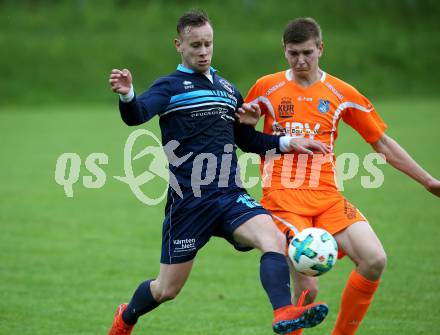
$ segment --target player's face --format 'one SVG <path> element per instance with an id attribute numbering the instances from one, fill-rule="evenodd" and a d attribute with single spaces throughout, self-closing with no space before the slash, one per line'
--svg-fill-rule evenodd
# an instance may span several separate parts
<path id="1" fill-rule="evenodd" d="M 180 36 L 175 41 L 176 50 L 181 54 L 183 65 L 199 73 L 208 73 L 211 63 L 213 51 L 213 30 L 210 24 L 206 24 L 199 27 L 186 27 Z"/>
<path id="2" fill-rule="evenodd" d="M 308 78 L 317 74 L 319 70 L 319 58 L 321 57 L 323 49 L 323 45 L 321 42 L 318 46 L 313 38 L 305 42 L 297 44 L 289 43 L 284 46 L 285 56 L 296 78 L 297 77 L 304 78 Z"/>

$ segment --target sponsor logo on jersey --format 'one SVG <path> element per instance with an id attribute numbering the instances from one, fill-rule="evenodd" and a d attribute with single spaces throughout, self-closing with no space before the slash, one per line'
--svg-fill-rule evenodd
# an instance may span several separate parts
<path id="1" fill-rule="evenodd" d="M 344 214 L 346 215 L 347 219 L 353 219 L 356 217 L 357 209 L 350 203 L 346 200 L 344 200 Z"/>
<path id="2" fill-rule="evenodd" d="M 195 247 L 196 239 L 194 238 L 190 238 L 188 239 L 183 239 L 173 240 L 174 250 L 174 252 L 181 252 L 194 250 L 196 249 Z"/>
<path id="3" fill-rule="evenodd" d="M 286 135 L 286 129 L 281 126 L 278 122 L 274 121 L 272 125 L 273 133 L 275 135 Z"/>
<path id="4" fill-rule="evenodd" d="M 205 109 L 207 110 L 202 110 L 191 112 L 190 116 L 191 118 L 200 117 L 207 117 L 215 115 L 219 115 L 222 119 L 226 121 L 229 120 L 234 122 L 235 120 L 232 116 L 228 115 L 228 109 L 219 107 L 215 107 L 217 108 Z"/>
<path id="5" fill-rule="evenodd" d="M 294 137 L 304 137 L 307 135 L 310 139 L 314 139 L 315 135 L 319 134 L 320 124 L 321 123 L 316 123 L 315 125 L 307 123 L 295 122 L 286 122 L 285 127 L 287 136 L 289 134 Z"/>
<path id="6" fill-rule="evenodd" d="M 283 127 L 276 121 L 272 123 L 273 135 L 285 135 L 300 138 L 307 136 L 312 140 L 318 133 L 319 135 L 319 130 L 321 126 L 320 123 L 313 124 L 297 122 L 285 122 Z"/>
<path id="7" fill-rule="evenodd" d="M 269 95 L 279 88 L 285 85 L 285 81 L 283 81 L 279 83 L 269 89 L 265 94 L 265 96 L 268 96 Z"/>
<path id="8" fill-rule="evenodd" d="M 318 111 L 323 114 L 324 114 L 328 112 L 330 107 L 330 103 L 329 100 L 321 99 L 319 101 L 318 107 Z"/>
<path id="9" fill-rule="evenodd" d="M 294 104 L 292 103 L 292 99 L 289 97 L 284 97 L 280 99 L 282 100 L 278 106 L 278 113 L 281 118 L 288 118 L 294 115 Z"/>
<path id="10" fill-rule="evenodd" d="M 183 80 L 184 89 L 193 89 L 194 87 L 193 83 L 190 81 L 185 80 L 184 82 Z"/>
<path id="11" fill-rule="evenodd" d="M 297 100 L 300 101 L 312 102 L 313 100 L 313 98 L 309 97 L 302 96 L 298 96 Z"/>
<path id="12" fill-rule="evenodd" d="M 341 101 L 345 98 L 344 97 L 334 86 L 333 87 L 330 83 L 326 82 L 324 83 L 327 88 L 337 96 L 340 101 Z"/>
<path id="13" fill-rule="evenodd" d="M 233 87 L 228 81 L 224 79 L 220 79 L 219 82 L 224 88 L 227 91 L 232 94 L 234 93 L 234 91 Z"/>
<path id="14" fill-rule="evenodd" d="M 241 203 L 245 205 L 250 208 L 261 207 L 261 205 L 255 200 L 247 194 L 242 194 L 236 199 L 236 203 Z"/>

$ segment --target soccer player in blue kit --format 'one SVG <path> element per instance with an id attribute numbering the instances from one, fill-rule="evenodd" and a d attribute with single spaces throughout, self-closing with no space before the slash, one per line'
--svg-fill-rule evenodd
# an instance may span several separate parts
<path id="1" fill-rule="evenodd" d="M 262 134 L 250 126 L 237 122 L 235 118 L 236 112 L 251 115 L 256 105 L 243 105 L 243 100 L 237 89 L 225 79 L 221 78 L 211 66 L 213 47 L 213 31 L 211 23 L 204 12 L 194 10 L 184 14 L 178 21 L 175 46 L 182 60 L 176 71 L 159 79 L 144 93 L 137 97 L 134 92 L 131 73 L 127 70 L 112 69 L 109 81 L 113 92 L 120 94 L 119 107 L 122 118 L 127 125 L 140 125 L 158 114 L 164 144 L 174 142 L 172 153 L 166 151 L 169 161 L 170 172 L 176 177 L 179 185 L 179 192 L 169 187 L 163 227 L 160 271 L 157 278 L 141 282 L 129 303 L 118 306 L 109 335 L 130 334 L 139 317 L 149 312 L 164 302 L 175 298 L 184 285 L 190 273 L 196 253 L 207 243 L 211 236 L 219 236 L 225 238 L 239 250 L 243 248 L 256 248 L 262 252 L 260 264 L 260 279 L 274 310 L 273 330 L 280 335 L 301 328 L 313 327 L 322 322 L 328 312 L 327 305 L 322 303 L 300 306 L 292 306 L 289 285 L 289 269 L 284 255 L 285 237 L 277 229 L 267 211 L 246 193 L 238 181 L 235 144 L 246 151 L 263 154 L 272 149 L 282 152 L 311 153 L 316 150 L 326 154 L 328 147 L 312 140 L 295 139 Z M 201 173 L 193 173 L 196 167 Z"/>

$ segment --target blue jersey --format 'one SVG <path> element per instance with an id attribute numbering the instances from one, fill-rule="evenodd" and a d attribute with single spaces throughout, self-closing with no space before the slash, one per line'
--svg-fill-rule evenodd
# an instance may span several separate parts
<path id="1" fill-rule="evenodd" d="M 156 115 L 160 117 L 160 124 L 163 146 L 172 141 L 178 141 L 178 146 L 174 147 L 174 157 L 183 157 L 187 155 L 188 159 L 176 166 L 170 159 L 169 169 L 176 177 L 181 186 L 191 187 L 194 180 L 193 168 L 201 169 L 200 178 L 211 181 L 206 185 L 202 184 L 202 188 L 229 187 L 236 184 L 237 160 L 235 149 L 235 143 L 244 151 L 265 154 L 267 150 L 275 149 L 279 152 L 279 137 L 260 133 L 252 127 L 239 124 L 235 119 L 235 111 L 243 102 L 242 96 L 236 87 L 220 76 L 211 67 L 212 83 L 206 76 L 179 65 L 176 71 L 167 76 L 160 78 L 145 92 L 128 103 L 120 101 L 120 110 L 122 118 L 128 125 L 138 125 L 146 122 Z M 208 177 L 208 173 L 214 174 Z"/>

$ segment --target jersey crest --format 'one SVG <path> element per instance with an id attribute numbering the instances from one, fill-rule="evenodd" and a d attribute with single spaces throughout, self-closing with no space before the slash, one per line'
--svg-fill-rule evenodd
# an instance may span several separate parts
<path id="1" fill-rule="evenodd" d="M 330 105 L 330 101 L 329 100 L 321 99 L 319 101 L 318 107 L 318 111 L 323 114 L 327 113 L 329 110 Z"/>

